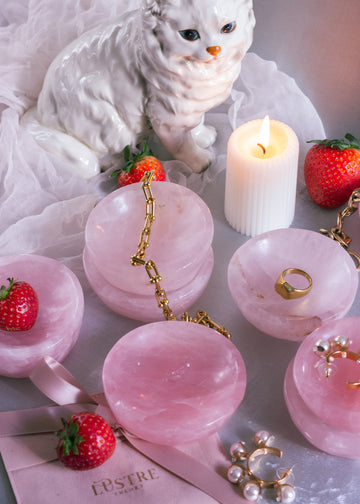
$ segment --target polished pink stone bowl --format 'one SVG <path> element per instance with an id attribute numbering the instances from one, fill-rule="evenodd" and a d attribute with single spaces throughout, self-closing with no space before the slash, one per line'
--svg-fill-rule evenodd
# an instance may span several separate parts
<path id="1" fill-rule="evenodd" d="M 88 253 L 88 251 L 85 246 L 83 257 L 84 269 L 90 285 L 102 301 L 112 310 L 127 317 L 144 322 L 151 322 L 163 320 L 164 316 L 162 311 L 159 307 L 155 295 L 155 288 L 153 285 L 150 294 L 144 295 L 126 292 L 116 287 L 106 280 L 97 269 Z M 211 275 L 214 262 L 214 255 L 211 246 L 207 255 L 204 259 L 195 277 L 187 285 L 175 290 L 170 289 L 165 291 L 169 300 L 169 304 L 175 316 L 178 316 L 188 309 L 200 296 L 204 291 Z"/>
<path id="2" fill-rule="evenodd" d="M 83 291 L 77 278 L 66 266 L 55 260 L 42 256 L 26 254 L 0 257 L 0 281 L 2 286 L 10 276 L 27 282 L 36 290 L 39 301 L 39 312 L 34 326 L 29 331 L 6 331 L 0 330 L 0 375 L 19 378 L 28 377 L 33 369 L 43 357 L 48 355 L 59 361 L 63 360 L 73 347 L 78 337 L 83 317 L 84 305 Z"/>
<path id="3" fill-rule="evenodd" d="M 320 341 L 331 341 L 337 336 L 344 336 L 350 340 L 349 351 L 357 353 L 360 349 L 360 317 L 351 317 L 328 323 L 316 330 L 303 341 L 288 368 L 284 383 L 284 390 L 285 400 L 291 417 L 294 423 L 300 431 L 313 445 L 330 454 L 350 458 L 360 458 L 360 389 L 350 390 L 346 388 L 346 382 L 360 382 L 360 363 L 344 358 L 333 359 L 331 375 L 326 379 L 325 370 L 325 358 L 315 353 L 313 347 Z"/>
<path id="4" fill-rule="evenodd" d="M 233 343 L 212 329 L 191 322 L 173 321 L 163 321 L 145 325 L 133 330 L 121 338 L 110 351 L 105 360 L 103 371 L 103 383 L 105 395 L 113 414 L 120 425 L 133 434 L 153 443 L 174 445 L 192 442 L 216 432 L 230 417 L 243 399 L 246 385 L 246 374 L 244 362 L 241 355 Z"/>
<path id="5" fill-rule="evenodd" d="M 212 242 L 214 229 L 212 217 L 209 208 L 197 194 L 182 186 L 168 182 L 152 182 L 151 186 L 155 202 L 155 220 L 151 228 L 150 245 L 146 252 L 146 259 L 152 259 L 156 264 L 162 276 L 171 289 L 176 290 L 192 281 L 200 267 L 203 258 L 207 255 Z M 145 198 L 139 182 L 114 191 L 103 199 L 93 210 L 88 219 L 85 234 L 87 252 L 100 274 L 112 285 L 126 292 L 138 294 L 153 294 L 153 286 L 147 281 L 147 276 L 142 267 L 133 267 L 130 263 L 130 257 L 136 253 L 138 244 L 145 220 Z"/>
<path id="6" fill-rule="evenodd" d="M 104 198 L 92 211 L 87 222 L 85 234 L 84 267 L 89 283 L 106 305 L 122 315 L 143 321 L 162 320 L 162 312 L 158 308 L 155 299 L 154 288 L 143 266 L 131 266 L 130 259 L 137 251 L 141 233 L 145 222 L 145 199 L 140 182 L 119 189 Z M 155 219 L 151 227 L 150 244 L 146 251 L 145 259 L 154 261 L 162 278 L 161 285 L 165 290 L 172 309 L 175 313 L 187 310 L 203 292 L 209 280 L 213 266 L 213 253 L 211 245 L 214 229 L 212 217 L 209 209 L 200 197 L 192 191 L 182 186 L 168 182 L 152 182 L 151 186 L 155 202 Z"/>
<path id="7" fill-rule="evenodd" d="M 269 335 L 288 340 L 302 341 L 304 337 L 326 322 L 343 317 L 350 308 L 355 298 L 358 286 L 358 273 L 351 257 L 338 243 L 316 232 L 302 229 L 289 228 L 267 232 L 250 239 L 235 252 L 228 265 L 228 285 L 233 298 L 245 318 L 260 330 Z M 305 271 L 311 276 L 313 283 L 312 289 L 306 296 L 295 299 L 284 299 L 275 290 L 274 285 L 281 272 L 288 268 L 297 268 Z M 301 285 L 295 285 L 296 279 L 306 280 L 298 275 L 285 278 L 297 288 L 305 288 Z"/>

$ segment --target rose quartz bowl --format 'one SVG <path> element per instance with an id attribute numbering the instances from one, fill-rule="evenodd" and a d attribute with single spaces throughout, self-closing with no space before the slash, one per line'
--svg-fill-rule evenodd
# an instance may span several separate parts
<path id="1" fill-rule="evenodd" d="M 300 341 L 307 335 L 326 322 L 343 317 L 350 308 L 355 298 L 358 286 L 358 273 L 351 257 L 338 243 L 314 231 L 290 228 L 267 232 L 250 239 L 236 251 L 230 261 L 228 269 L 228 285 L 233 298 L 245 318 L 256 327 L 265 333 L 279 338 Z M 295 299 L 284 299 L 275 290 L 274 285 L 281 272 L 288 268 L 297 268 L 305 271 L 311 276 L 313 284 L 309 293 L 303 297 Z M 302 289 L 308 286 L 308 281 L 300 275 L 290 275 L 285 278 L 293 287 Z"/>
<path id="2" fill-rule="evenodd" d="M 216 432 L 229 418 L 243 399 L 246 383 L 246 372 L 242 356 L 232 342 L 214 330 L 191 322 L 173 321 L 162 321 L 141 326 L 122 337 L 111 350 L 105 360 L 103 371 L 103 383 L 105 395 L 113 414 L 120 425 L 133 434 L 150 442 L 168 445 L 173 445 L 192 442 Z"/>
<path id="3" fill-rule="evenodd" d="M 356 353 L 360 350 L 360 317 L 352 317 L 325 324 L 316 330 L 303 341 L 288 368 L 284 383 L 284 391 L 285 399 L 291 418 L 300 431 L 313 445 L 330 454 L 350 458 L 360 458 L 360 390 L 350 390 L 346 388 L 346 382 L 360 382 L 360 364 L 349 359 L 334 359 L 331 375 L 327 380 L 325 374 L 325 358 L 317 355 L 313 348 L 319 340 L 330 340 L 339 335 L 349 338 L 350 342 L 349 350 Z"/>
<path id="4" fill-rule="evenodd" d="M 93 289 L 99 297 L 110 309 L 127 317 L 146 322 L 151 322 L 163 319 L 163 314 L 156 300 L 154 286 L 151 295 L 144 295 L 126 292 L 116 287 L 106 280 L 97 269 L 88 253 L 86 246 L 84 250 L 83 260 L 85 272 L 89 282 Z M 170 302 L 169 304 L 175 316 L 178 316 L 188 309 L 199 297 L 205 289 L 212 272 L 214 260 L 214 255 L 211 246 L 206 257 L 205 257 L 195 278 L 183 287 L 176 290 L 167 289 L 166 294 Z"/>
<path id="5" fill-rule="evenodd" d="M 138 320 L 147 321 L 161 320 L 163 316 L 155 300 L 155 290 L 143 266 L 132 267 L 130 259 L 137 251 L 140 235 L 144 227 L 146 203 L 140 182 L 116 190 L 106 197 L 94 208 L 89 217 L 85 231 L 84 268 L 90 284 L 105 304 L 118 313 Z M 213 266 L 213 252 L 211 246 L 214 230 L 212 217 L 209 209 L 200 197 L 192 191 L 182 186 L 168 182 L 152 182 L 151 186 L 155 202 L 155 219 L 151 227 L 150 245 L 146 250 L 145 259 L 154 261 L 162 278 L 161 285 L 164 289 L 174 312 L 185 311 L 203 292 L 209 280 Z"/>
<path id="6" fill-rule="evenodd" d="M 31 255 L 16 255 L 0 257 L 0 281 L 3 286 L 9 276 L 29 283 L 37 293 L 39 301 L 39 310 L 35 325 L 28 331 L 0 331 L 0 375 L 17 378 L 28 377 L 33 369 L 44 356 L 50 356 L 59 361 L 63 360 L 73 347 L 78 337 L 82 321 L 84 309 L 84 300 L 82 288 L 76 276 L 66 267 L 58 261 L 43 256 Z"/>

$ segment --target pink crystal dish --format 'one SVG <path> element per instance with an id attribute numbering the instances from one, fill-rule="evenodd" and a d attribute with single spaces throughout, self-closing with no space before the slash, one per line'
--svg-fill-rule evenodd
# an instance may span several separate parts
<path id="1" fill-rule="evenodd" d="M 360 362 L 356 362 L 346 358 L 337 358 L 332 361 L 330 375 L 327 379 L 325 372 L 325 357 L 317 354 L 313 348 L 320 343 L 323 347 L 325 342 L 332 342 L 337 335 L 348 338 L 350 343 L 348 349 L 352 352 L 358 353 L 360 348 L 360 317 L 351 317 L 328 323 L 316 330 L 303 341 L 288 368 L 284 383 L 284 396 L 291 418 L 296 426 L 309 442 L 321 450 L 334 455 L 355 459 L 360 458 L 360 388 L 354 389 L 347 389 L 347 382 L 360 382 Z"/>
<path id="2" fill-rule="evenodd" d="M 244 362 L 240 353 L 231 341 L 210 328 L 190 322 L 174 321 L 161 321 L 141 326 L 122 337 L 110 351 L 105 360 L 103 371 L 103 383 L 106 399 L 117 421 L 129 432 L 150 442 L 167 445 L 182 444 L 195 441 L 216 432 L 230 417 L 243 399 L 246 385 L 246 374 Z"/>
<path id="3" fill-rule="evenodd" d="M 316 232 L 302 229 L 289 228 L 266 232 L 249 240 L 236 251 L 230 261 L 228 268 L 228 285 L 233 298 L 245 318 L 257 328 L 267 334 L 284 339 L 299 341 L 326 322 L 343 317 L 350 308 L 355 298 L 358 286 L 358 273 L 351 257 L 338 243 Z M 280 274 L 287 268 L 301 269 L 310 275 L 313 283 L 310 292 L 305 296 L 295 299 L 285 299 L 275 291 L 274 285 Z M 305 288 L 296 284 L 294 278 L 306 279 L 297 275 L 291 275 L 291 284 L 297 288 Z M 290 283 L 290 276 L 286 278 Z"/>
<path id="4" fill-rule="evenodd" d="M 151 322 L 161 320 L 164 318 L 162 310 L 159 307 L 154 293 L 155 289 L 148 295 L 143 295 L 125 292 L 109 283 L 96 268 L 88 254 L 87 248 L 85 246 L 83 258 L 84 268 L 90 285 L 100 298 L 110 309 L 127 317 L 145 322 Z M 176 290 L 167 290 L 166 294 L 170 301 L 169 305 L 175 316 L 178 316 L 188 309 L 200 296 L 203 292 L 210 278 L 213 267 L 214 257 L 211 246 L 207 255 L 204 259 L 197 274 L 194 279 L 185 286 Z"/>
<path id="5" fill-rule="evenodd" d="M 55 260 L 42 256 L 26 254 L 0 257 L 0 281 L 3 286 L 9 276 L 29 283 L 37 293 L 39 301 L 39 310 L 35 325 L 28 331 L 10 331 L 0 330 L 0 375 L 17 378 L 28 377 L 33 369 L 43 357 L 48 355 L 59 361 L 63 360 L 73 347 L 78 337 L 82 321 L 84 308 L 84 300 L 82 288 L 77 278 L 66 266 Z"/>
<path id="6" fill-rule="evenodd" d="M 131 266 L 130 259 L 137 251 L 141 233 L 144 227 L 146 203 L 141 184 L 137 183 L 116 190 L 102 200 L 92 211 L 87 222 L 85 235 L 84 266 L 89 282 L 102 300 L 112 309 L 123 315 L 143 321 L 160 320 L 162 316 L 161 312 L 154 303 L 154 288 L 143 266 Z M 161 285 L 167 293 L 173 312 L 186 310 L 201 295 L 209 280 L 213 266 L 213 253 L 211 245 L 214 231 L 212 216 L 208 207 L 199 196 L 192 191 L 182 186 L 168 182 L 152 182 L 151 187 L 155 201 L 155 219 L 152 225 L 149 241 L 150 245 L 146 250 L 145 260 L 153 260 L 162 278 Z"/>

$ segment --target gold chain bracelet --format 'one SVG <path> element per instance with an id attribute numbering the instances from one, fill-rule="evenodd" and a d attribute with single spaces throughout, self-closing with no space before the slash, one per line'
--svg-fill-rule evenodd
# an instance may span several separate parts
<path id="1" fill-rule="evenodd" d="M 131 257 L 131 264 L 134 266 L 144 266 L 150 280 L 150 283 L 154 285 L 155 289 L 155 296 L 159 306 L 162 310 L 166 320 L 177 320 L 169 305 L 169 301 L 163 288 L 160 283 L 162 278 L 154 261 L 150 260 L 145 260 L 145 256 L 146 250 L 149 246 L 152 226 L 155 219 L 155 206 L 156 202 L 151 189 L 151 183 L 154 173 L 147 171 L 141 181 L 146 203 L 145 224 L 141 232 L 136 254 Z M 186 311 L 181 317 L 181 321 L 191 322 L 203 325 L 215 330 L 229 339 L 232 337 L 225 327 L 219 325 L 213 321 L 205 311 L 201 310 L 197 312 L 196 317 L 191 317 Z"/>
<path id="2" fill-rule="evenodd" d="M 349 246 L 352 240 L 344 231 L 343 228 L 345 218 L 350 216 L 354 214 L 358 208 L 360 201 L 360 188 L 353 191 L 348 201 L 347 206 L 343 210 L 338 213 L 337 220 L 337 225 L 333 227 L 329 230 L 325 229 L 320 229 L 319 231 L 326 236 L 338 242 L 349 254 L 354 260 L 356 264 L 356 269 L 360 272 L 360 254 L 350 249 Z"/>

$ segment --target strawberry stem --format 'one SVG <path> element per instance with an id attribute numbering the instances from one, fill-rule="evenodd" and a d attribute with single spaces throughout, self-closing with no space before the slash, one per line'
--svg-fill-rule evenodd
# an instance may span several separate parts
<path id="1" fill-rule="evenodd" d="M 126 146 L 123 151 L 124 162 L 124 166 L 120 168 L 113 171 L 110 175 L 110 177 L 114 177 L 120 175 L 121 172 L 129 173 L 133 167 L 136 162 L 140 161 L 144 157 L 153 155 L 152 152 L 144 141 L 142 146 L 141 151 L 139 145 L 135 147 L 140 151 L 136 153 L 131 152 L 130 144 Z"/>
<path id="2" fill-rule="evenodd" d="M 62 448 L 63 455 L 67 456 L 72 452 L 73 454 L 78 455 L 78 446 L 83 440 L 82 436 L 78 434 L 79 427 L 78 423 L 72 420 L 70 415 L 66 421 L 63 417 L 61 420 L 63 425 L 63 429 L 58 431 L 55 433 L 60 440 L 59 446 L 57 447 Z"/>
<path id="3" fill-rule="evenodd" d="M 7 278 L 9 284 L 7 287 L 3 285 L 0 289 L 0 299 L 5 299 L 8 297 L 9 293 L 15 282 L 14 278 Z"/>
<path id="4" fill-rule="evenodd" d="M 323 140 L 311 140 L 306 143 L 315 143 L 319 145 L 337 149 L 342 151 L 348 149 L 353 149 L 360 150 L 360 140 L 355 137 L 352 134 L 348 133 L 345 135 L 345 139 L 339 140 L 336 139 L 332 140 L 327 139 Z"/>

